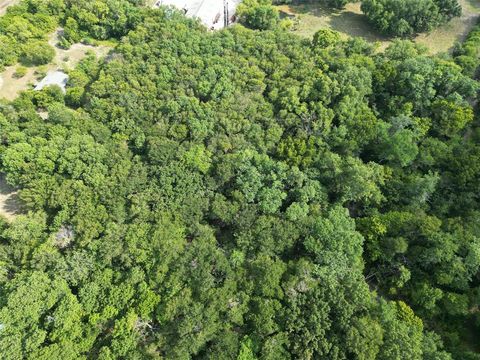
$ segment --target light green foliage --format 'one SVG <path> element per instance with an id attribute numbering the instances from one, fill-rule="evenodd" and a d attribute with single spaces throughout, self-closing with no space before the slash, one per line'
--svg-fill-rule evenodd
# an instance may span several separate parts
<path id="1" fill-rule="evenodd" d="M 467 105 L 460 105 L 444 100 L 439 100 L 433 104 L 433 118 L 434 116 L 433 128 L 442 135 L 449 136 L 453 136 L 463 130 L 466 125 L 472 121 L 474 116 L 472 108 Z"/>
<path id="2" fill-rule="evenodd" d="M 418 148 L 416 144 L 415 137 L 412 131 L 408 129 L 402 129 L 397 131 L 392 135 L 387 137 L 382 156 L 385 160 L 391 161 L 400 165 L 401 166 L 406 166 L 410 164 L 414 160 L 418 153 Z"/>
<path id="3" fill-rule="evenodd" d="M 237 357 L 237 360 L 255 360 L 257 359 L 254 354 L 252 348 L 252 341 L 248 338 L 247 338 L 242 341 L 239 353 Z"/>
<path id="4" fill-rule="evenodd" d="M 313 40 L 312 42 L 315 47 L 325 48 L 334 45 L 340 41 L 340 34 L 330 29 L 321 29 L 314 34 Z"/>

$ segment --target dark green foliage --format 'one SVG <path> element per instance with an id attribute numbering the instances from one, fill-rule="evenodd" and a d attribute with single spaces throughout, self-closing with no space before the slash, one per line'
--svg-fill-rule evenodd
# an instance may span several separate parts
<path id="1" fill-rule="evenodd" d="M 327 5 L 332 7 L 340 9 L 344 7 L 350 0 L 326 0 Z"/>

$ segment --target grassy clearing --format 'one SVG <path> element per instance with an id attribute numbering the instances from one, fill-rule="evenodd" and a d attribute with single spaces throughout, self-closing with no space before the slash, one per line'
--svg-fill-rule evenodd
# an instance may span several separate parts
<path id="1" fill-rule="evenodd" d="M 448 23 L 436 29 L 430 33 L 417 36 L 415 41 L 426 46 L 432 54 L 437 53 L 450 51 L 457 40 L 462 42 L 476 23 L 480 15 L 480 1 L 476 0 L 460 0 L 462 7 L 462 16 L 454 19 Z"/>
<path id="2" fill-rule="evenodd" d="M 292 32 L 305 37 L 312 37 L 315 32 L 322 28 L 330 28 L 337 31 L 345 38 L 356 36 L 361 37 L 371 42 L 378 42 L 380 50 L 385 48 L 390 43 L 391 39 L 381 35 L 369 24 L 360 9 L 360 2 L 354 3 L 348 3 L 344 10 L 336 11 L 313 2 L 301 4 L 278 6 L 279 10 L 288 13 L 292 13 L 296 15 L 295 19 L 296 24 Z M 425 45 L 431 54 L 446 52 L 451 50 L 456 41 L 462 41 L 475 24 L 480 14 L 480 1 L 476 0 L 459 0 L 462 6 L 463 12 L 462 16 L 451 21 L 428 34 L 422 34 L 413 39 L 418 43 Z"/>
<path id="3" fill-rule="evenodd" d="M 60 36 L 62 32 L 62 29 L 58 29 L 54 34 L 52 34 L 49 40 L 49 44 L 55 48 L 56 54 L 53 62 L 50 66 L 58 68 L 63 68 L 70 69 L 75 67 L 81 59 L 83 59 L 89 51 L 93 52 L 96 56 L 100 58 L 106 56 L 113 46 L 113 44 L 106 42 L 99 44 L 96 46 L 82 44 L 80 43 L 74 44 L 67 50 L 56 47 L 56 45 L 59 41 Z"/>
<path id="4" fill-rule="evenodd" d="M 94 52 L 97 57 L 105 57 L 114 45 L 110 43 L 102 43 L 97 46 L 86 45 L 82 44 L 74 44 L 67 50 L 56 47 L 61 33 L 61 28 L 50 36 L 49 43 L 55 48 L 56 54 L 53 62 L 45 66 L 39 67 L 29 67 L 25 76 L 19 78 L 15 77 L 15 72 L 19 64 L 7 67 L 0 75 L 0 99 L 4 99 L 11 100 L 15 99 L 20 92 L 29 88 L 39 80 L 37 72 L 45 72 L 49 70 L 62 69 L 72 69 L 79 61 L 85 57 L 88 51 Z"/>

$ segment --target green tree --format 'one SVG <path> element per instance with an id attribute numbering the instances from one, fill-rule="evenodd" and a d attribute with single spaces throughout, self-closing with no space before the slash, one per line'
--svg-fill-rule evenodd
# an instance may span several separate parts
<path id="1" fill-rule="evenodd" d="M 248 0 L 241 3 L 237 10 L 237 14 L 239 17 L 241 22 L 247 26 L 253 29 L 263 30 L 272 29 L 277 23 L 279 19 L 279 14 L 277 9 L 270 4 L 272 3 L 268 0 L 263 0 L 259 1 L 255 0 Z"/>

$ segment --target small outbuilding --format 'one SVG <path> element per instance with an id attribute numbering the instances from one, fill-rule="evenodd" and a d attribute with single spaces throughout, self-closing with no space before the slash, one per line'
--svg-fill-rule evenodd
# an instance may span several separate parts
<path id="1" fill-rule="evenodd" d="M 44 88 L 52 85 L 56 85 L 61 88 L 64 93 L 66 92 L 66 86 L 68 79 L 68 75 L 65 73 L 61 71 L 49 71 L 43 79 L 35 86 L 34 90 L 38 91 L 43 89 Z"/>

